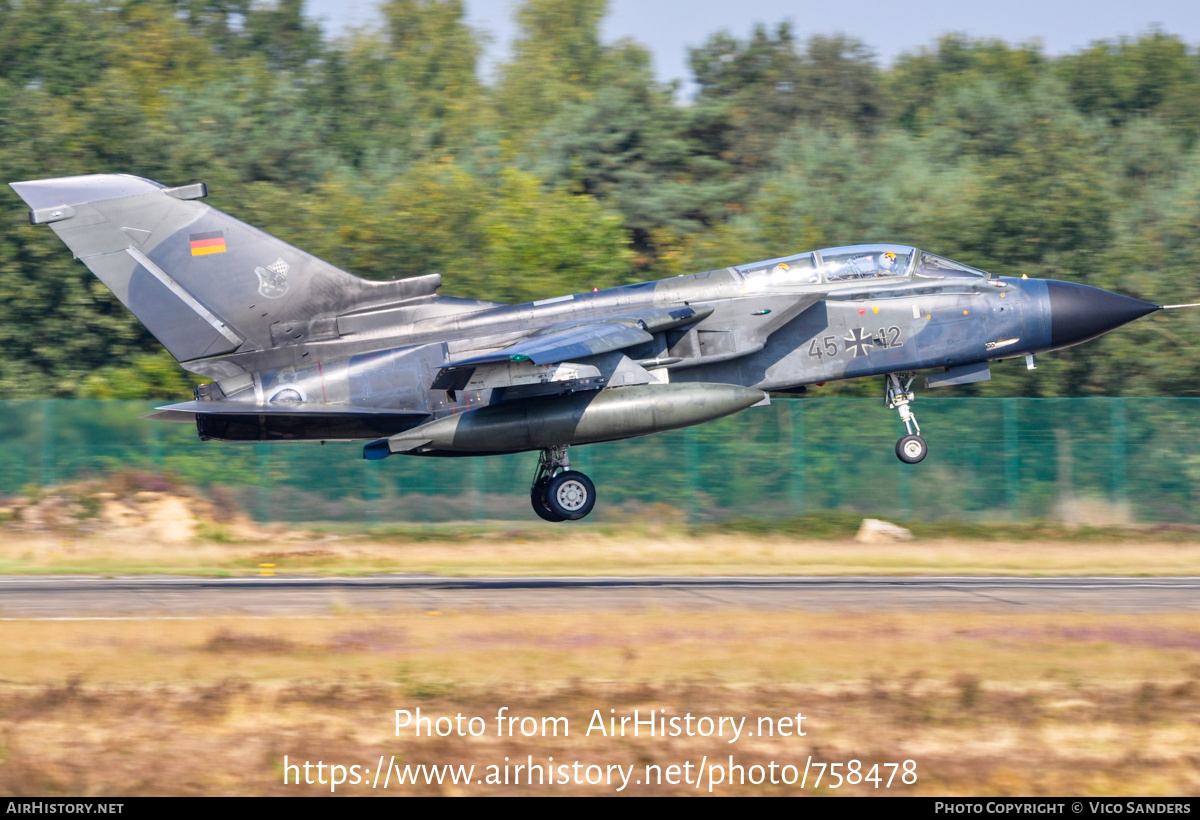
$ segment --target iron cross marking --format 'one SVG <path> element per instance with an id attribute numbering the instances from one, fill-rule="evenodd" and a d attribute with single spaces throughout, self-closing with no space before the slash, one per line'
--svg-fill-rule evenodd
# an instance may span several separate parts
<path id="1" fill-rule="evenodd" d="M 865 356 L 869 355 L 869 346 L 872 342 L 872 340 L 864 328 L 860 328 L 852 329 L 849 336 L 845 337 L 846 346 L 845 349 L 851 352 L 853 357 Z"/>

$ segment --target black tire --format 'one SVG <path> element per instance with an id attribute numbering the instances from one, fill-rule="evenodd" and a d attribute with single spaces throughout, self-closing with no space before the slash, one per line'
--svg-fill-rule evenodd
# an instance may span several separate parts
<path id="1" fill-rule="evenodd" d="M 896 447 L 896 455 L 902 462 L 913 464 L 921 462 L 926 456 L 928 452 L 928 445 L 920 435 L 906 435 L 898 441 Z"/>
<path id="2" fill-rule="evenodd" d="M 545 493 L 545 499 L 547 506 L 552 513 L 561 516 L 563 520 L 579 520 L 588 515 L 594 507 L 596 500 L 595 486 L 585 474 L 574 470 L 560 473 L 549 481 Z"/>
<path id="3" fill-rule="evenodd" d="M 544 520 L 555 523 L 561 522 L 565 519 L 551 510 L 547 504 L 546 497 L 546 488 L 550 479 L 543 478 L 535 483 L 531 489 L 531 505 L 538 516 Z"/>

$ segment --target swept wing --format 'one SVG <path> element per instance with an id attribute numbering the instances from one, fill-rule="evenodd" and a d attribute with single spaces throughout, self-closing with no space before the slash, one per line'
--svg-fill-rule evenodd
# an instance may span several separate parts
<path id="1" fill-rule="evenodd" d="M 608 353 L 623 350 L 653 341 L 655 333 L 696 323 L 712 313 L 712 307 L 687 307 L 652 309 L 584 323 L 551 325 L 501 349 L 473 355 L 441 368 L 431 386 L 439 390 L 462 390 L 466 385 L 479 367 L 515 364 L 548 365 L 566 362 L 575 362 Z"/>

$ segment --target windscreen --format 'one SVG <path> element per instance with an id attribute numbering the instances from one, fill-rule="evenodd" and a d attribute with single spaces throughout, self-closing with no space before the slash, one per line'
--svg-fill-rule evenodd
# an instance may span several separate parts
<path id="1" fill-rule="evenodd" d="M 915 271 L 916 276 L 922 278 L 938 278 L 972 276 L 988 277 L 988 273 L 927 252 L 920 252 L 918 261 Z"/>

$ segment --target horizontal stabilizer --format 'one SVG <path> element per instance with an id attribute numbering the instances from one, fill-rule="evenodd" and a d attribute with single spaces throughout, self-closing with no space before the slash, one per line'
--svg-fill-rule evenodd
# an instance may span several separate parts
<path id="1" fill-rule="evenodd" d="M 174 423 L 184 423 L 191 424 L 195 422 L 195 413 L 183 412 L 172 410 L 157 410 L 151 413 L 143 415 L 139 418 L 146 420 Z"/>
<path id="2" fill-rule="evenodd" d="M 166 187 L 159 183 L 132 175 L 116 174 L 95 174 L 79 176 L 36 180 L 11 183 L 11 186 L 33 211 L 45 211 L 64 206 L 68 207 L 85 203 L 133 196 L 164 191 Z"/>

